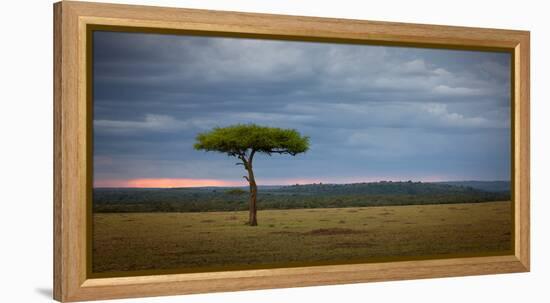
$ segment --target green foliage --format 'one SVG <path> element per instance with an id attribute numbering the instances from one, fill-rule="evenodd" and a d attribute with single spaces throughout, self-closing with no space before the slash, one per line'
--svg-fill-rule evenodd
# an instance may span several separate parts
<path id="1" fill-rule="evenodd" d="M 401 205 L 410 205 L 468 203 L 510 200 L 510 192 L 489 192 L 467 187 L 436 183 L 392 182 L 378 182 L 374 183 L 337 184 L 314 184 L 295 186 L 271 187 L 261 187 L 258 196 L 258 209 L 328 208 Z M 217 190 L 210 188 L 139 189 L 94 189 L 93 206 L 95 212 L 191 212 L 214 211 L 229 211 L 246 210 L 248 206 L 248 194 L 235 194 L 242 191 L 246 193 L 244 188 L 228 188 Z"/>
<path id="2" fill-rule="evenodd" d="M 244 154 L 249 150 L 268 154 L 277 153 L 294 155 L 305 152 L 309 149 L 309 137 L 303 136 L 294 129 L 285 129 L 270 127 L 259 126 L 255 124 L 239 124 L 226 127 L 217 127 L 208 132 L 198 134 L 196 138 L 196 142 L 194 146 L 195 150 L 216 151 L 226 153 L 231 156 L 236 156 Z"/>
<path id="3" fill-rule="evenodd" d="M 441 184 L 446 184 L 456 186 L 469 187 L 486 191 L 495 192 L 506 192 L 510 191 L 510 181 L 448 181 L 446 182 L 438 182 Z"/>
<path id="4" fill-rule="evenodd" d="M 226 191 L 225 193 L 231 195 L 238 195 L 236 196 L 247 194 L 247 191 L 244 190 L 240 188 L 234 188 Z"/>

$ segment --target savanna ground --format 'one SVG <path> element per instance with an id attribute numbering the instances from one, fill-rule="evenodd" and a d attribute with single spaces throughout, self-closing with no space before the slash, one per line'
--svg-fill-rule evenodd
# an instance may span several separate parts
<path id="1" fill-rule="evenodd" d="M 303 209 L 285 210 L 261 210 L 258 214 L 259 226 L 251 227 L 244 224 L 248 218 L 247 211 L 184 213 L 97 213 L 93 215 L 93 244 L 92 265 L 94 273 L 148 270 L 183 269 L 198 269 L 211 267 L 266 266 L 289 265 L 307 262 L 343 262 L 390 257 L 410 257 L 458 254 L 481 254 L 507 251 L 511 249 L 512 212 L 510 201 L 497 202 L 471 203 L 458 204 Z"/>

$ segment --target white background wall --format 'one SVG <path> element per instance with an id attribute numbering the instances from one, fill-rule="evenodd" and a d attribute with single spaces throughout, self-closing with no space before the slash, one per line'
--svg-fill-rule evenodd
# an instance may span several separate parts
<path id="1" fill-rule="evenodd" d="M 472 1 L 402 0 L 357 1 L 235 0 L 230 1 L 202 0 L 177 1 L 173 0 L 149 0 L 117 1 L 113 2 L 196 8 L 393 21 L 530 30 L 532 34 L 532 121 L 532 273 L 469 277 L 271 290 L 125 300 L 129 302 L 262 302 L 366 302 L 399 302 L 549 302 L 548 288 L 550 276 L 550 205 L 547 179 L 550 175 L 550 91 L 550 23 L 546 1 Z M 0 302 L 47 302 L 51 300 L 52 270 L 52 1 L 47 0 L 31 1 L 2 1 L 0 12 L 0 198 Z"/>

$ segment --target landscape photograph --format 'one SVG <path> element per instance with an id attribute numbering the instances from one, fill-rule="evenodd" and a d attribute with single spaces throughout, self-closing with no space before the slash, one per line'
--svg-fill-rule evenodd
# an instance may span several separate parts
<path id="1" fill-rule="evenodd" d="M 92 36 L 93 182 L 90 219 L 91 273 L 98 276 L 111 276 L 329 265 L 511 254 L 514 237 L 511 138 L 511 54 L 507 52 L 303 41 L 95 30 Z"/>

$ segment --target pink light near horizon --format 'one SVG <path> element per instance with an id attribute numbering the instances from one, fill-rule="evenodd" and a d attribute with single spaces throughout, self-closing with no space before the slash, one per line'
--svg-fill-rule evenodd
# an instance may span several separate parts
<path id="1" fill-rule="evenodd" d="M 245 186 L 249 184 L 244 180 L 240 181 L 235 180 L 231 181 L 215 179 L 172 178 L 138 178 L 136 179 L 102 179 L 94 181 L 94 187 L 110 187 L 133 188 L 164 188 L 187 187 L 222 187 Z M 288 185 L 301 184 L 326 183 L 338 184 L 353 183 L 388 181 L 406 181 L 410 180 L 415 181 L 429 182 L 446 181 L 453 181 L 454 178 L 446 178 L 439 176 L 428 176 L 421 178 L 412 178 L 404 177 L 400 178 L 394 177 L 364 177 L 342 178 L 297 178 L 275 179 L 258 179 L 257 182 L 260 185 Z"/>
<path id="2" fill-rule="evenodd" d="M 137 179 L 131 179 L 125 180 L 121 179 L 101 180 L 96 180 L 94 183 L 94 187 L 119 187 L 142 188 L 163 188 L 186 187 L 195 187 L 216 186 L 221 187 L 240 186 L 245 184 L 242 182 L 228 181 L 212 179 L 203 179 L 181 178 L 141 178 Z"/>

